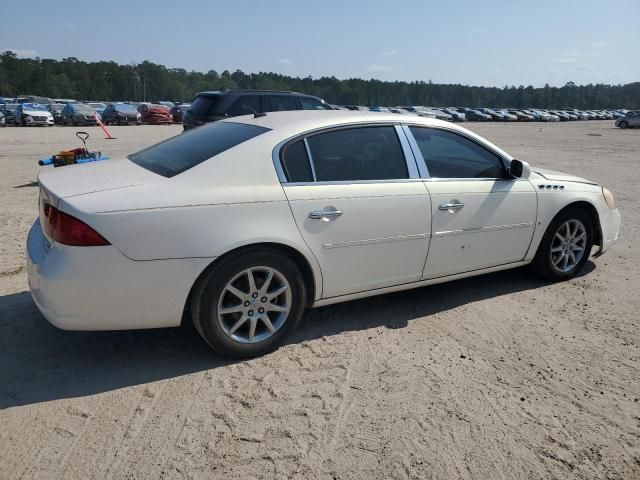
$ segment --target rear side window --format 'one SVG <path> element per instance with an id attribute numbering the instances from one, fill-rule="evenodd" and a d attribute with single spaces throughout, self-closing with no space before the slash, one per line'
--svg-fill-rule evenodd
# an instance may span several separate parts
<path id="1" fill-rule="evenodd" d="M 246 95 L 240 97 L 233 102 L 226 112 L 228 116 L 233 116 L 246 115 L 260 112 L 260 99 L 258 95 Z"/>
<path id="2" fill-rule="evenodd" d="M 500 158 L 495 154 L 475 142 L 455 133 L 434 129 L 419 127 L 409 127 L 412 133 L 423 157 L 431 177 L 436 178 L 504 178 L 504 167 Z"/>
<path id="3" fill-rule="evenodd" d="M 268 128 L 238 123 L 226 122 L 215 122 L 183 133 L 128 156 L 130 160 L 140 166 L 165 177 L 173 177 L 201 163 L 210 158 L 259 135 L 268 131 Z"/>
<path id="4" fill-rule="evenodd" d="M 295 96 L 276 95 L 270 96 L 265 97 L 266 103 L 265 107 L 265 111 L 286 111 L 297 110 L 299 109 Z"/>
<path id="5" fill-rule="evenodd" d="M 316 135 L 308 138 L 309 146 L 317 181 L 341 181 L 405 179 L 409 177 L 407 166 L 403 151 L 394 128 L 390 125 L 380 127 L 367 127 L 343 129 Z"/>
<path id="6" fill-rule="evenodd" d="M 308 157 L 305 145 L 303 140 L 299 140 L 286 146 L 282 149 L 281 156 L 281 164 L 287 179 L 290 182 L 313 182 L 313 176 Z"/>
<path id="7" fill-rule="evenodd" d="M 310 97 L 300 97 L 300 100 L 303 110 L 333 110 L 330 106 L 323 102 L 318 99 Z"/>
<path id="8" fill-rule="evenodd" d="M 208 116 L 212 115 L 216 112 L 222 96 L 220 95 L 200 95 L 195 98 L 191 105 L 190 109 L 194 115 L 201 116 Z"/>

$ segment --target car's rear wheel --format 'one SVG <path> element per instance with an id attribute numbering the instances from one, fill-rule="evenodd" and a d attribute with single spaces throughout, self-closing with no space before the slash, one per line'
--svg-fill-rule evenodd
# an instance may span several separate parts
<path id="1" fill-rule="evenodd" d="M 298 325 L 306 303 L 306 294 L 302 275 L 295 262 L 277 250 L 266 249 L 258 251 L 245 252 L 231 256 L 214 265 L 200 283 L 192 298 L 192 315 L 195 327 L 208 344 L 216 351 L 222 355 L 240 358 L 260 355 L 275 350 Z"/>
<path id="2" fill-rule="evenodd" d="M 622 129 L 624 129 L 628 128 L 629 125 L 627 121 L 622 121 L 619 123 L 619 127 Z"/>
<path id="3" fill-rule="evenodd" d="M 552 222 L 545 233 L 542 239 L 532 265 L 534 271 L 550 281 L 559 281 L 571 278 L 577 274 L 587 261 L 594 243 L 594 228 L 590 216 L 583 210 L 576 208 L 571 208 L 560 213 Z"/>

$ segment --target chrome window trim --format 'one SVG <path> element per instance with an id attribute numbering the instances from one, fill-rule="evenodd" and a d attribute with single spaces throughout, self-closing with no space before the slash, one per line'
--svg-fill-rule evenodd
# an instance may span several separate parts
<path id="1" fill-rule="evenodd" d="M 279 142 L 272 150 L 272 161 L 274 165 L 278 179 L 283 186 L 337 185 L 360 184 L 391 183 L 402 183 L 422 181 L 418 170 L 416 167 L 416 160 L 408 143 L 408 139 L 400 134 L 401 128 L 400 122 L 378 121 L 380 122 L 371 121 L 364 123 L 357 123 L 343 124 L 325 127 L 321 127 L 298 133 Z M 398 139 L 402 148 L 409 178 L 376 180 L 328 181 L 316 181 L 315 168 L 313 164 L 312 156 L 307 139 L 312 136 L 333 131 L 356 128 L 379 127 L 385 126 L 394 127 Z M 314 179 L 312 182 L 289 182 L 287 178 L 281 163 L 280 154 L 283 147 L 288 144 L 293 143 L 299 139 L 303 139 L 307 150 L 307 154 Z"/>
<path id="2" fill-rule="evenodd" d="M 410 127 L 414 127 L 441 130 L 458 135 L 474 143 L 488 151 L 499 158 L 507 175 L 508 175 L 510 162 L 501 154 L 489 146 L 468 135 L 458 130 L 444 126 L 427 126 L 419 124 L 405 123 L 402 125 L 411 145 L 416 149 L 415 154 L 417 163 L 424 181 L 497 181 L 501 180 L 506 181 L 522 180 L 520 179 L 504 177 L 506 178 L 493 177 L 479 178 L 474 177 L 464 178 L 430 177 L 426 163 L 418 146 L 417 142 L 410 131 Z"/>
<path id="3" fill-rule="evenodd" d="M 304 137 L 303 141 L 304 143 L 310 167 L 312 174 L 313 182 L 314 184 L 317 180 L 317 176 L 316 175 L 315 168 L 312 156 L 307 137 Z"/>

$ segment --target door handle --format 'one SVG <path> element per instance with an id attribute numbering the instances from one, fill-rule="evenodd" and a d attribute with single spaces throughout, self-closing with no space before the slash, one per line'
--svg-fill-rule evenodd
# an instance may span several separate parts
<path id="1" fill-rule="evenodd" d="M 440 204 L 439 206 L 439 210 L 458 210 L 463 208 L 464 206 L 465 205 L 457 200 L 454 200 L 449 203 Z"/>
<path id="2" fill-rule="evenodd" d="M 336 218 L 342 216 L 343 212 L 339 210 L 334 207 L 325 207 L 321 210 L 311 211 L 308 216 L 312 219 L 318 219 L 328 221 L 333 218 Z"/>

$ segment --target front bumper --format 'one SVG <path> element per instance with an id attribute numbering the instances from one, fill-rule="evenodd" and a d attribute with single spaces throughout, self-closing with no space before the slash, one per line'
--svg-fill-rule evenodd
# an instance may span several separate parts
<path id="1" fill-rule="evenodd" d="M 53 125 L 54 121 L 52 117 L 42 118 L 26 117 L 25 116 L 24 121 L 27 126 L 42 126 Z"/>
<path id="2" fill-rule="evenodd" d="M 621 215 L 617 208 L 599 213 L 602 239 L 600 248 L 595 256 L 599 256 L 606 252 L 610 247 L 619 237 L 619 232 L 621 224 Z"/>
<path id="3" fill-rule="evenodd" d="M 193 259 L 180 259 L 149 261 L 134 261 L 127 258 L 113 246 L 91 247 L 72 247 L 56 244 L 50 245 L 42 233 L 40 221 L 36 220 L 29 232 L 27 240 L 27 269 L 29 285 L 34 302 L 45 318 L 56 327 L 67 330 L 116 330 L 179 326 L 188 294 L 198 272 Z"/>

